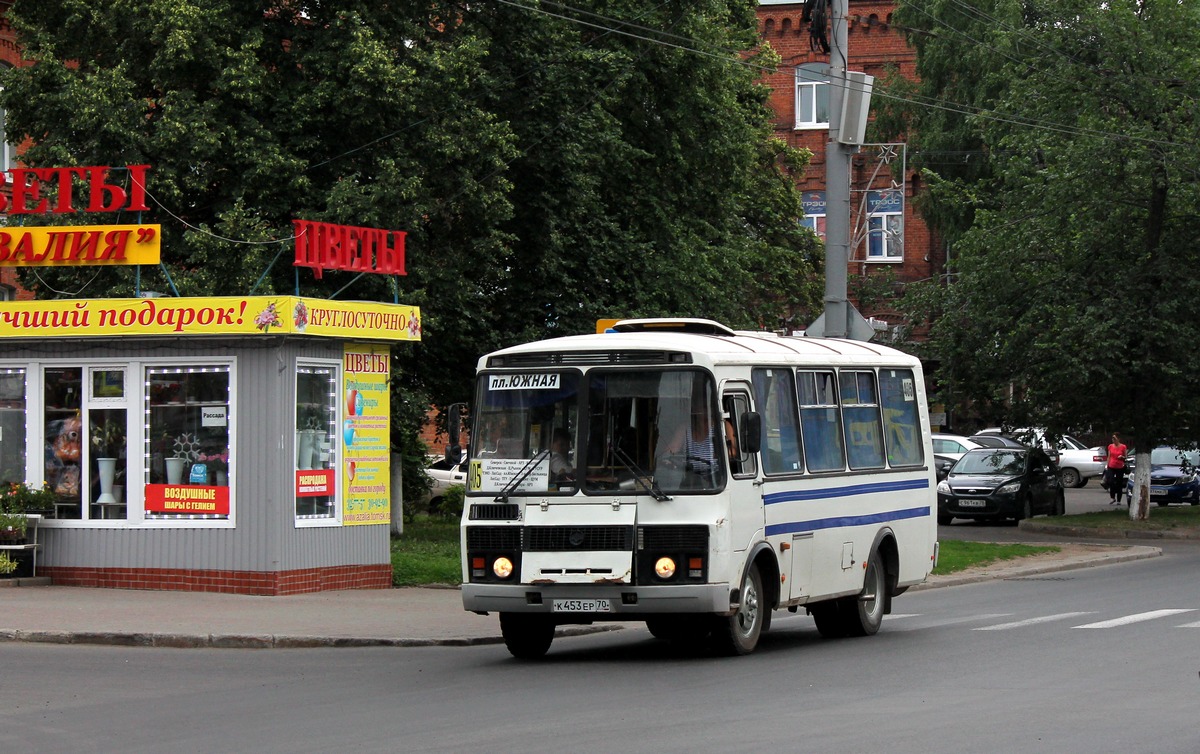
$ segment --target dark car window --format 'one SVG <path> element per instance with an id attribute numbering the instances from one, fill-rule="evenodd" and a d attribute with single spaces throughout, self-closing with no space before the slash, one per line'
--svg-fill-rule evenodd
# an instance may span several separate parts
<path id="1" fill-rule="evenodd" d="M 955 466 L 953 470 L 955 474 L 989 474 L 1018 475 L 1024 473 L 1027 453 L 1019 451 L 1000 449 L 993 450 L 978 450 L 967 452 Z"/>

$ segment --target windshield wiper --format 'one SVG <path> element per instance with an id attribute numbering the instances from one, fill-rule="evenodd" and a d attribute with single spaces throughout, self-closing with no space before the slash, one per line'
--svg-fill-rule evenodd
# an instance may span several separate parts
<path id="1" fill-rule="evenodd" d="M 532 472 L 542 460 L 550 455 L 550 450 L 546 449 L 541 451 L 527 462 L 502 488 L 498 495 L 494 498 L 494 502 L 507 503 L 510 495 Z"/>
<path id="2" fill-rule="evenodd" d="M 659 502 L 672 500 L 662 491 L 653 477 L 640 468 L 619 446 L 615 445 L 612 447 L 613 455 L 619 459 L 626 468 L 634 474 L 635 482 L 642 486 Z M 646 483 L 648 478 L 650 482 Z"/>

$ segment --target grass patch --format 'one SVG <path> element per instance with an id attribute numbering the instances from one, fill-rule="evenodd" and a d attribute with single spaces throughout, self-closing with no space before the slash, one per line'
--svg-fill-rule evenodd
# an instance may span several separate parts
<path id="1" fill-rule="evenodd" d="M 1110 510 L 1074 515 L 1050 522 L 1055 523 L 1060 522 L 1074 526 L 1111 530 L 1136 531 L 1153 531 L 1200 528 L 1200 506 L 1183 505 L 1161 506 L 1151 503 L 1147 521 L 1130 521 L 1127 508 L 1123 505 Z"/>
<path id="2" fill-rule="evenodd" d="M 933 575 L 945 575 L 975 567 L 989 565 L 998 561 L 1009 560 L 1049 552 L 1059 552 L 1061 548 L 1054 546 L 1038 546 L 1022 544 L 1003 544 L 948 540 L 942 540 L 940 546 L 938 564 L 933 571 Z"/>
<path id="3" fill-rule="evenodd" d="M 419 515 L 414 520 L 405 523 L 403 535 L 393 538 L 391 544 L 391 558 L 394 586 L 412 586 L 434 584 L 459 585 L 461 581 L 459 519 Z M 1171 529 L 1200 528 L 1200 507 L 1186 506 L 1152 507 L 1148 522 L 1131 521 L 1125 509 L 1075 515 L 1052 521 L 1100 529 L 1144 531 Z M 1020 544 L 1004 544 L 943 540 L 940 547 L 939 562 L 933 573 L 943 575 L 994 563 L 1043 553 L 1060 551 L 1058 547 Z"/>
<path id="4" fill-rule="evenodd" d="M 456 518 L 446 518 L 418 515 L 414 520 L 405 522 L 403 534 L 392 538 L 391 545 L 392 582 L 394 586 L 413 586 L 433 584 L 459 585 L 461 581 L 459 522 Z"/>

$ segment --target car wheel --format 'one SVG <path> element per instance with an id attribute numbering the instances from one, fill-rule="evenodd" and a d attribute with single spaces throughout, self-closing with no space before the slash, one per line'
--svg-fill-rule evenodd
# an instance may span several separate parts
<path id="1" fill-rule="evenodd" d="M 525 660 L 539 659 L 546 654 L 554 638 L 555 625 L 552 620 L 540 615 L 531 615 L 516 613 L 501 613 L 499 617 L 502 635 L 506 646 L 514 657 Z"/>
<path id="2" fill-rule="evenodd" d="M 1082 486 L 1079 473 L 1075 469 L 1069 468 L 1065 468 L 1060 471 L 1060 476 L 1061 484 L 1066 488 L 1074 488 Z"/>
<path id="3" fill-rule="evenodd" d="M 1057 497 L 1052 515 L 1057 516 L 1061 516 L 1065 515 L 1065 494 L 1061 490 Z"/>
<path id="4" fill-rule="evenodd" d="M 1022 510 L 1017 520 L 1027 520 L 1032 518 L 1032 505 L 1031 496 L 1027 493 L 1024 498 L 1022 506 Z"/>
<path id="5" fill-rule="evenodd" d="M 761 577 L 756 564 L 750 564 L 742 583 L 739 608 L 732 616 L 718 618 L 712 632 L 714 647 L 723 654 L 732 655 L 747 655 L 755 649 L 763 629 L 765 611 L 771 608 L 765 603 Z"/>

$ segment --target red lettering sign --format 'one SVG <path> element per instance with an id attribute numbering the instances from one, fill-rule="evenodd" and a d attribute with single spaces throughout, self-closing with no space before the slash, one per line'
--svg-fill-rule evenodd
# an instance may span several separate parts
<path id="1" fill-rule="evenodd" d="M 145 188 L 146 174 L 150 165 L 134 165 L 123 168 L 129 175 L 128 188 L 110 183 L 109 166 L 57 168 L 16 168 L 0 173 L 0 187 L 6 182 L 11 186 L 11 200 L 0 194 L 0 212 L 6 211 L 10 214 L 69 214 L 78 211 L 73 205 L 75 180 L 88 187 L 88 212 L 147 211 Z M 53 205 L 48 197 L 43 195 L 43 189 L 57 197 Z"/>
<path id="2" fill-rule="evenodd" d="M 228 516 L 230 508 L 229 488 L 224 486 L 173 485 L 163 484 L 146 484 L 145 489 L 145 512 L 157 514 L 215 515 Z"/>
<path id="3" fill-rule="evenodd" d="M 323 270 L 338 270 L 384 274 L 405 275 L 405 232 L 348 226 L 294 219 L 295 241 L 295 255 L 294 266 L 304 266 L 313 269 L 316 278 L 321 279 Z"/>

